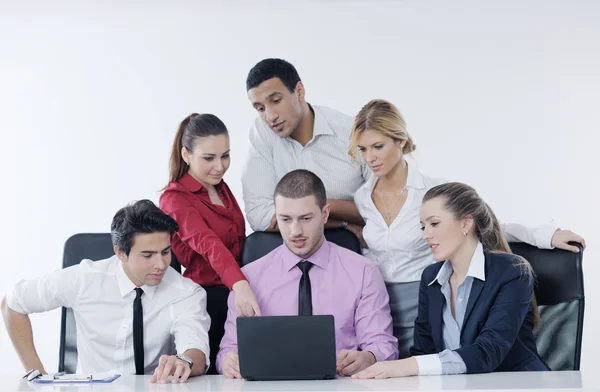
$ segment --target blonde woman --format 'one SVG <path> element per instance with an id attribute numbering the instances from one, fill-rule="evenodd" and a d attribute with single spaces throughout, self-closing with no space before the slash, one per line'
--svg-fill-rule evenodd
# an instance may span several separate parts
<path id="1" fill-rule="evenodd" d="M 373 100 L 363 107 L 356 117 L 350 138 L 349 154 L 357 160 L 359 153 L 375 174 L 355 193 L 355 203 L 365 223 L 362 235 L 369 248 L 365 255 L 377 263 L 387 284 L 394 326 L 394 334 L 399 340 L 400 358 L 408 357 L 413 340 L 414 323 L 417 313 L 419 283 L 423 270 L 433 262 L 432 252 L 422 238 L 419 213 L 424 195 L 429 189 L 446 181 L 425 176 L 405 160 L 405 155 L 415 150 L 415 144 L 406 129 L 405 121 L 396 107 L 390 102 L 383 100 Z M 580 242 L 585 246 L 584 239 L 568 230 L 560 230 L 552 225 L 529 228 L 518 224 L 510 223 L 501 225 L 507 240 L 525 242 L 541 248 L 560 248 L 578 252 L 578 247 L 569 246 L 568 241 Z"/>

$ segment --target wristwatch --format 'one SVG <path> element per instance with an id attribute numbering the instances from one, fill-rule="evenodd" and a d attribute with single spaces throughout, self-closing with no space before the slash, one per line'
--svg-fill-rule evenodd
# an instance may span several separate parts
<path id="1" fill-rule="evenodd" d="M 177 354 L 176 357 L 184 361 L 189 364 L 190 370 L 194 367 L 193 366 L 194 363 L 192 359 L 184 354 Z"/>
<path id="2" fill-rule="evenodd" d="M 341 228 L 345 229 L 348 225 L 348 222 L 344 221 L 341 221 Z"/>

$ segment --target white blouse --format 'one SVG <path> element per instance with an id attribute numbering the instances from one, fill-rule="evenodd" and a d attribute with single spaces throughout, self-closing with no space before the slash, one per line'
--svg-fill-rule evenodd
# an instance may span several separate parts
<path id="1" fill-rule="evenodd" d="M 371 195 L 378 178 L 374 175 L 356 192 L 354 197 L 355 203 L 366 224 L 363 230 L 363 238 L 370 248 L 365 250 L 364 255 L 377 263 L 385 281 L 391 283 L 415 282 L 420 280 L 422 271 L 434 261 L 431 251 L 422 237 L 420 221 L 420 209 L 424 195 L 431 188 L 448 181 L 423 176 L 418 169 L 408 164 L 407 197 L 405 203 L 397 216 L 389 227 L 373 202 Z M 525 242 L 540 248 L 550 249 L 552 236 L 558 228 L 552 224 L 547 224 L 534 228 L 512 223 L 502 223 L 502 228 L 507 241 Z"/>

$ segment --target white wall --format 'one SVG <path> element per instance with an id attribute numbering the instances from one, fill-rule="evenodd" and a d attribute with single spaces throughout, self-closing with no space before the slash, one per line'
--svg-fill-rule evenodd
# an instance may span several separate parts
<path id="1" fill-rule="evenodd" d="M 283 57 L 296 65 L 306 85 L 309 102 L 331 106 L 353 115 L 371 98 L 381 97 L 395 102 L 402 111 L 419 151 L 416 156 L 425 174 L 472 183 L 490 203 L 503 220 L 537 223 L 553 218 L 561 227 L 573 229 L 588 239 L 585 261 L 587 304 L 582 369 L 593 369 L 593 354 L 600 348 L 600 337 L 592 331 L 600 329 L 600 288 L 592 279 L 600 273 L 598 243 L 598 130 L 597 112 L 600 101 L 600 3 L 596 1 L 500 0 L 315 1 L 301 2 L 260 0 L 215 2 L 183 1 L 155 2 L 82 2 L 0 1 L 0 157 L 3 215 L 1 229 L 2 251 L 1 292 L 6 292 L 17 280 L 58 269 L 61 265 L 63 241 L 76 232 L 107 232 L 115 210 L 133 200 L 143 198 L 158 200 L 159 190 L 165 185 L 170 147 L 178 122 L 192 111 L 216 113 L 228 125 L 232 136 L 232 165 L 225 178 L 242 204 L 240 175 L 247 149 L 247 131 L 254 115 L 245 95 L 245 78 L 250 67 L 265 57 Z M 57 368 L 60 311 L 32 316 L 37 349 L 48 370 Z M 22 372 L 4 329 L 0 333 L 1 366 L 8 372 Z"/>

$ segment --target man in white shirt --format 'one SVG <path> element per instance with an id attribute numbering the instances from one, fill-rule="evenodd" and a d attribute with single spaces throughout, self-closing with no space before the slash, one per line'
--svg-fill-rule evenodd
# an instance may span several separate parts
<path id="1" fill-rule="evenodd" d="M 141 200 L 119 210 L 113 218 L 111 232 L 115 255 L 109 259 L 93 262 L 85 259 L 78 265 L 27 281 L 20 281 L 2 301 L 2 312 L 8 333 L 25 368 L 46 372 L 34 346 L 29 313 L 43 312 L 63 306 L 73 310 L 77 327 L 78 373 L 88 374 L 116 370 L 122 374 L 153 374 L 150 382 L 167 382 L 169 375 L 172 382 L 185 382 L 188 377 L 203 374 L 208 366 L 209 350 L 208 332 L 210 319 L 206 311 L 206 293 L 200 286 L 169 268 L 171 260 L 171 237 L 178 229 L 178 223 L 163 212 L 149 200 Z"/>
<path id="2" fill-rule="evenodd" d="M 254 66 L 249 72 L 246 83 L 248 96 L 258 115 L 250 131 L 250 149 L 242 179 L 246 217 L 253 230 L 268 231 L 277 230 L 273 200 L 273 193 L 277 183 L 287 173 L 296 169 L 306 169 L 312 171 L 324 182 L 327 194 L 332 198 L 327 201 L 331 208 L 330 219 L 325 228 L 345 227 L 361 238 L 360 225 L 364 223 L 353 201 L 354 192 L 370 177 L 371 172 L 367 165 L 353 162 L 348 153 L 349 138 L 354 118 L 332 109 L 308 104 L 305 99 L 305 88 L 292 64 L 280 59 L 265 59 Z"/>

